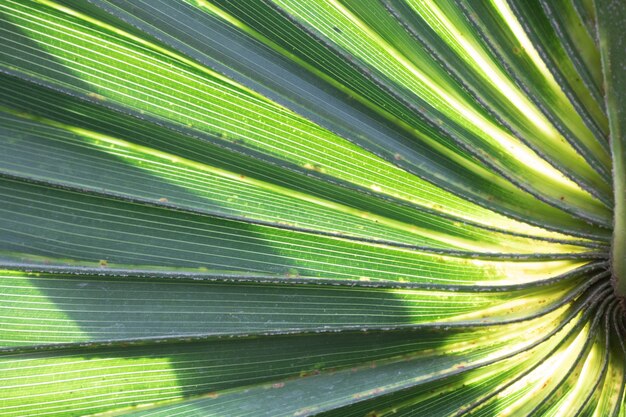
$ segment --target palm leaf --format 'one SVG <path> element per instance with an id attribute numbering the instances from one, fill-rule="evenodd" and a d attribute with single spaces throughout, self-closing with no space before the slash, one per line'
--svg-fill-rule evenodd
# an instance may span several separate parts
<path id="1" fill-rule="evenodd" d="M 233 1 L 3 0 L 0 9 L 0 416 L 144 415 L 149 416 L 496 416 L 615 416 L 623 414 L 626 377 L 622 296 L 624 289 L 624 108 L 624 9 L 618 2 L 560 1 L 276 0 Z"/>

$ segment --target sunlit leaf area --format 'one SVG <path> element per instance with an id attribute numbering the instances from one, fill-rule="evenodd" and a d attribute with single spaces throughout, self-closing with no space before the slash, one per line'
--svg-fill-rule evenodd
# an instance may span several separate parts
<path id="1" fill-rule="evenodd" d="M 626 415 L 626 374 L 622 296 L 626 295 L 626 9 L 624 0 L 409 0 L 0 0 L 0 416 L 302 417 L 501 416 L 617 417 Z"/>

